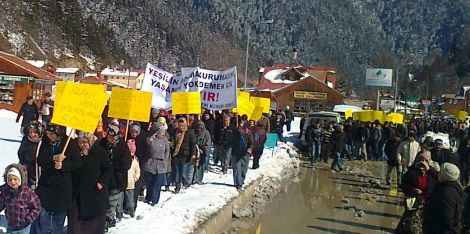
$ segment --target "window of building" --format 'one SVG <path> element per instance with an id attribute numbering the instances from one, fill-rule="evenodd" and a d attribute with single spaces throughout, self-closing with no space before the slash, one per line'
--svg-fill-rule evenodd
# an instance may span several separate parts
<path id="1" fill-rule="evenodd" d="M 8 104 L 12 105 L 13 104 L 14 94 L 14 82 L 8 81 L 0 81 L 0 104 Z"/>

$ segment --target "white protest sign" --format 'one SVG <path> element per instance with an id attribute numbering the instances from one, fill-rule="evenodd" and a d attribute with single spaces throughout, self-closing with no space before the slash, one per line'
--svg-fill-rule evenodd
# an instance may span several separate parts
<path id="1" fill-rule="evenodd" d="M 170 83 L 172 79 L 173 74 L 167 72 L 160 69 L 152 64 L 148 63 L 146 69 L 144 78 L 142 84 L 141 90 L 151 92 L 153 93 L 152 102 L 152 107 L 159 109 L 167 109 L 171 108 L 171 96 Z"/>

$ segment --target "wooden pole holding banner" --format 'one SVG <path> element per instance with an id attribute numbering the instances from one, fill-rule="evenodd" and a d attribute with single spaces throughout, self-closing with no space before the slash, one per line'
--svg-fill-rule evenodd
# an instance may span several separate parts
<path id="1" fill-rule="evenodd" d="M 75 129 L 71 129 L 71 130 L 68 137 L 66 141 L 66 143 L 61 153 L 61 155 L 64 155 L 67 148 L 70 142 L 72 135 L 73 134 L 75 134 Z"/>
<path id="2" fill-rule="evenodd" d="M 377 89 L 377 103 L 376 110 L 379 111 L 380 109 L 380 89 Z"/>
<path id="3" fill-rule="evenodd" d="M 124 140 L 127 142 L 128 133 L 129 129 L 129 122 L 131 121 L 127 120 L 126 127 L 125 135 Z"/>

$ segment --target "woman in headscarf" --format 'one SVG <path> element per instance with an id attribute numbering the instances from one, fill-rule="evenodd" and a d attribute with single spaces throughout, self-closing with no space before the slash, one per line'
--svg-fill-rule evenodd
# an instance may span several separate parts
<path id="1" fill-rule="evenodd" d="M 38 155 L 38 150 L 43 133 L 43 126 L 40 122 L 36 121 L 32 121 L 23 128 L 24 134 L 18 153 L 19 162 L 26 167 L 28 175 L 28 186 L 35 188 L 37 185 L 37 176 L 39 168 L 36 163 L 36 159 Z"/>
<path id="2" fill-rule="evenodd" d="M 80 132 L 77 139 L 78 145 L 80 149 L 81 161 L 81 167 L 74 175 L 73 180 L 74 184 L 73 188 L 74 200 L 68 215 L 68 233 L 104 233 L 106 221 L 106 212 L 108 208 L 109 202 L 108 185 L 111 174 L 111 162 L 105 149 L 94 142 L 98 139 L 92 134 Z"/>
<path id="3" fill-rule="evenodd" d="M 163 186 L 165 178 L 167 173 L 170 160 L 170 148 L 167 137 L 165 137 L 166 131 L 162 125 L 156 129 L 156 133 L 147 139 L 147 142 L 149 146 L 149 153 L 150 157 L 145 166 L 145 176 L 147 184 L 147 188 L 146 201 L 152 206 L 158 203 L 160 198 L 161 188 Z"/>
<path id="4" fill-rule="evenodd" d="M 195 168 L 193 173 L 190 172 L 189 178 L 192 183 L 202 184 L 204 173 L 206 158 L 209 157 L 210 152 L 212 144 L 211 136 L 208 130 L 207 130 L 203 121 L 197 121 L 194 125 L 195 134 L 198 148 L 198 151 L 195 160 L 192 160 L 192 168 Z"/>

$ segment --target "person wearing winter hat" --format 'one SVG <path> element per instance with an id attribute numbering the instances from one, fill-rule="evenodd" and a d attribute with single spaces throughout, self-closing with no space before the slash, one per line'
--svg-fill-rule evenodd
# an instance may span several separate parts
<path id="1" fill-rule="evenodd" d="M 154 205 L 158 203 L 160 198 L 161 188 L 164 183 L 166 175 L 168 173 L 171 161 L 170 154 L 170 146 L 168 140 L 165 136 L 165 129 L 161 125 L 157 130 L 156 134 L 148 138 L 147 142 L 149 146 L 149 150 L 150 158 L 145 165 L 145 171 L 147 183 L 147 193 L 145 199 L 149 204 Z"/>
<path id="2" fill-rule="evenodd" d="M 29 234 L 31 225 L 33 222 L 39 215 L 41 211 L 41 206 L 39 198 L 33 190 L 27 186 L 27 181 L 26 168 L 18 164 L 10 164 L 5 170 L 4 179 L 7 183 L 0 186 L 0 212 L 5 209 L 5 213 L 8 225 L 6 233 Z"/>
<path id="3" fill-rule="evenodd" d="M 36 166 L 37 150 L 39 146 L 44 130 L 43 125 L 38 121 L 33 121 L 24 127 L 24 136 L 21 142 L 20 147 L 18 151 L 18 156 L 20 164 L 26 166 L 28 174 L 28 185 L 34 188 L 38 185 L 36 180 L 39 168 Z"/>
<path id="4" fill-rule="evenodd" d="M 125 191 L 120 193 L 117 208 L 117 216 L 118 220 L 123 218 L 123 213 L 127 214 L 134 218 L 135 210 L 135 206 L 134 195 L 136 186 L 136 182 L 141 178 L 141 171 L 139 166 L 139 162 L 136 156 L 136 143 L 135 139 L 127 139 L 127 145 L 131 154 L 132 162 L 131 167 L 128 171 L 128 177 L 126 189 Z"/>
<path id="5" fill-rule="evenodd" d="M 466 196 L 464 191 L 459 182 L 460 171 L 456 165 L 449 163 L 442 163 L 440 173 L 439 171 L 438 178 L 439 182 L 434 191 L 431 198 L 429 200 L 425 215 L 424 224 L 424 233 L 460 233 L 460 226 Z"/>
<path id="6" fill-rule="evenodd" d="M 109 208 L 106 215 L 106 229 L 110 228 L 115 226 L 116 222 L 116 209 L 118 204 L 119 194 L 122 192 L 124 192 L 127 186 L 128 172 L 131 166 L 132 161 L 129 149 L 127 145 L 120 138 L 120 130 L 118 126 L 114 125 L 108 125 L 107 133 L 107 137 L 102 139 L 98 144 L 106 150 L 107 150 L 107 155 L 110 159 L 112 165 L 111 176 L 108 188 L 109 194 Z"/>
<path id="7" fill-rule="evenodd" d="M 73 202 L 71 207 L 68 212 L 68 218 L 67 233 L 104 233 L 106 221 L 106 214 L 108 207 L 109 196 L 108 189 L 109 181 L 111 174 L 111 162 L 105 149 L 98 144 L 96 144 L 97 138 L 95 135 L 80 131 L 76 140 L 79 147 L 81 158 L 81 165 L 79 170 L 74 173 L 73 182 Z"/>
<path id="8" fill-rule="evenodd" d="M 65 141 L 63 141 L 63 131 L 59 126 L 50 124 L 46 130 L 46 135 L 43 139 L 40 147 L 37 162 L 38 166 L 42 169 L 41 174 L 36 191 L 41 201 L 42 209 L 38 219 L 33 223 L 31 233 L 58 233 L 62 231 L 68 211 L 72 204 L 73 196 L 72 174 L 80 167 L 80 151 L 76 142 L 71 140 L 64 154 L 62 153 L 65 146 Z"/>
<path id="9" fill-rule="evenodd" d="M 431 150 L 431 154 L 432 160 L 436 162 L 441 165 L 442 164 L 446 162 L 454 163 L 452 160 L 452 152 L 449 150 L 444 148 L 443 141 L 442 139 L 437 139 L 434 141 L 434 145 L 435 147 Z"/>

